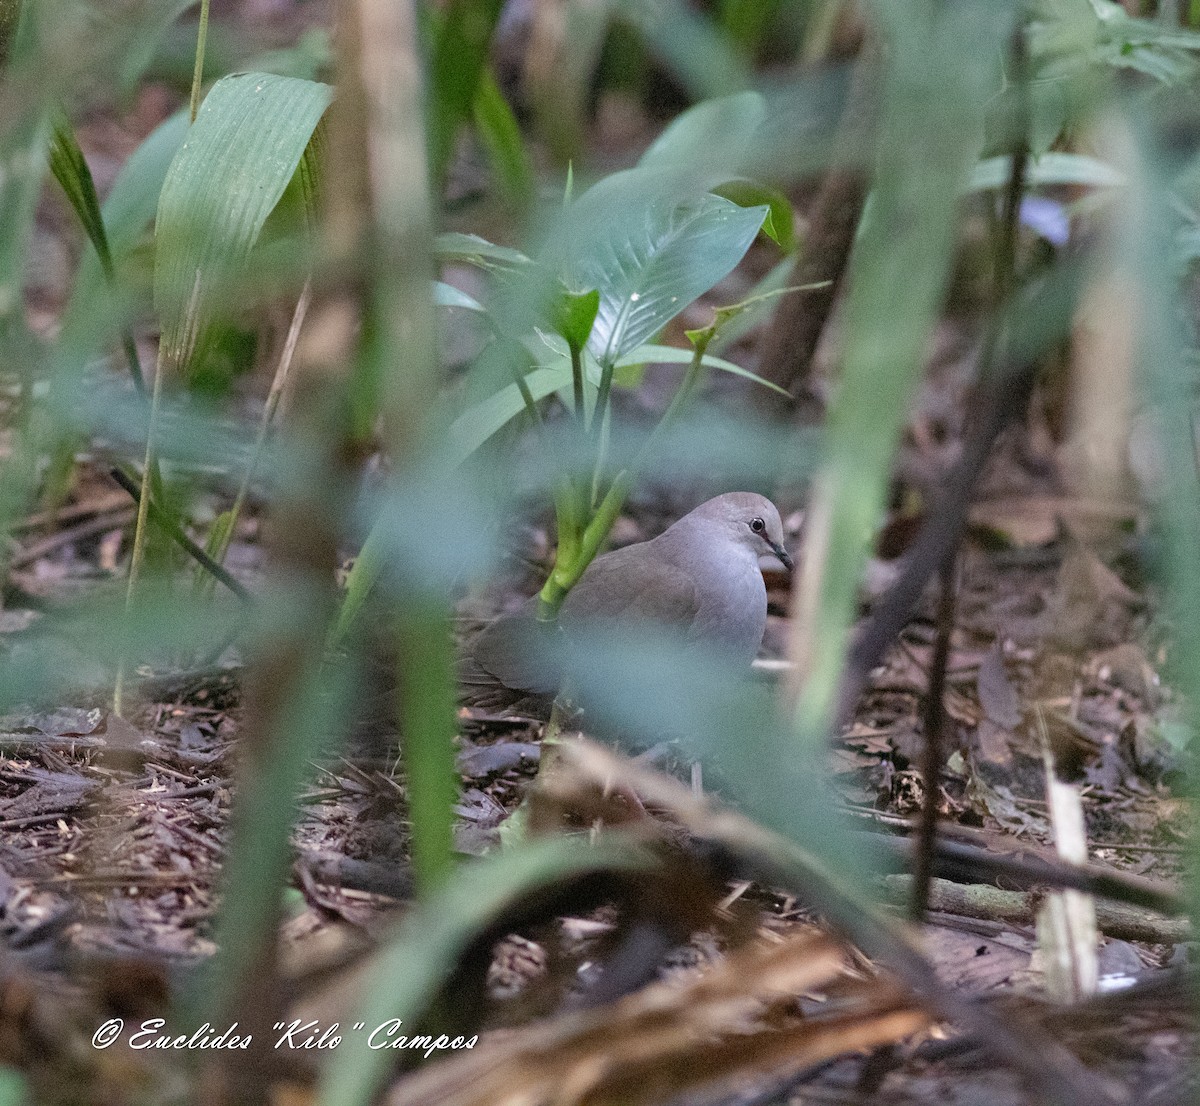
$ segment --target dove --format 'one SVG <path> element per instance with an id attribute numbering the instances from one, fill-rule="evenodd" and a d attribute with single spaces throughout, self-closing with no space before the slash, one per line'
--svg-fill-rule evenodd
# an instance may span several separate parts
<path id="1" fill-rule="evenodd" d="M 776 507 L 767 498 L 750 492 L 732 492 L 707 500 L 653 539 L 600 555 L 589 566 L 564 600 L 558 616 L 558 630 L 575 641 L 593 627 L 652 624 L 680 631 L 686 640 L 723 650 L 731 664 L 749 667 L 760 647 L 767 619 L 767 594 L 759 563 L 760 557 L 772 555 L 790 570 L 793 563 L 785 548 L 782 523 Z M 486 709 L 518 709 L 544 716 L 559 690 L 557 673 L 549 671 L 543 655 L 530 648 L 533 633 L 539 632 L 536 596 L 517 613 L 497 619 L 479 634 L 460 663 L 458 676 L 469 701 Z"/>

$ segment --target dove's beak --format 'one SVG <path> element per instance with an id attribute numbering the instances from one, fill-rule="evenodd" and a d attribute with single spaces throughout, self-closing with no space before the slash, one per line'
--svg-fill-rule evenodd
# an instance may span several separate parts
<path id="1" fill-rule="evenodd" d="M 794 568 L 794 564 L 793 560 L 784 547 L 780 544 L 773 542 L 769 542 L 770 546 L 773 553 L 790 573 Z"/>

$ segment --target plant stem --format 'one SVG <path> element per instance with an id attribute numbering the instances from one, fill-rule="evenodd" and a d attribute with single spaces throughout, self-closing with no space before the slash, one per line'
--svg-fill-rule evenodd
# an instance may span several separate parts
<path id="1" fill-rule="evenodd" d="M 601 377 L 598 389 L 593 415 L 593 421 L 598 418 L 602 420 L 608 409 L 611 388 L 615 367 L 615 363 L 606 360 L 601 369 Z"/>
<path id="2" fill-rule="evenodd" d="M 173 540 L 208 573 L 241 599 L 247 602 L 253 602 L 253 595 L 219 563 L 195 543 L 185 532 L 175 516 L 157 503 L 153 489 L 153 476 L 151 476 L 151 490 L 148 517 L 162 532 Z M 121 487 L 128 492 L 140 509 L 143 496 L 137 481 L 120 467 L 114 466 L 109 473 Z"/>
<path id="3" fill-rule="evenodd" d="M 703 357 L 708 344 L 708 338 L 696 341 L 692 360 L 669 406 L 644 443 L 631 464 L 617 475 L 583 532 L 573 556 L 565 554 L 561 532 L 555 567 L 539 594 L 539 619 L 550 620 L 556 617 L 563 600 L 593 560 L 612 527 L 630 492 L 635 475 L 644 468 L 653 448 L 665 429 L 673 423 L 692 392 L 703 368 Z"/>
<path id="4" fill-rule="evenodd" d="M 243 475 L 233 504 L 230 510 L 230 520 L 212 554 L 213 559 L 222 563 L 232 539 L 236 522 L 244 505 L 252 479 L 258 467 L 268 431 L 280 402 L 289 374 L 299 337 L 312 297 L 312 285 L 310 277 L 304 285 L 294 310 L 278 365 L 271 385 L 261 418 L 251 459 Z"/>
<path id="5" fill-rule="evenodd" d="M 164 366 L 160 346 L 160 351 L 151 398 L 142 480 L 138 502 L 138 509 L 128 578 L 125 611 L 127 636 L 141 568 L 144 558 L 152 474 L 156 467 L 155 446 L 156 423 L 160 402 Z M 113 693 L 113 713 L 121 716 L 123 705 L 124 680 L 127 657 L 127 641 L 122 646 Z"/>
<path id="6" fill-rule="evenodd" d="M 574 409 L 575 419 L 584 426 L 585 432 L 589 427 L 589 421 L 587 417 L 584 393 L 582 358 L 582 348 L 569 341 L 573 389 Z"/>
<path id="7" fill-rule="evenodd" d="M 195 61 L 189 106 L 190 121 L 194 123 L 197 117 L 200 100 L 206 45 L 210 0 L 201 0 Z"/>

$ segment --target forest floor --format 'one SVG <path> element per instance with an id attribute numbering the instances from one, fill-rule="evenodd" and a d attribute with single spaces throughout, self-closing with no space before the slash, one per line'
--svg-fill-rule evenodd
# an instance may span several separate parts
<path id="1" fill-rule="evenodd" d="M 1058 860 L 1047 798 L 1047 751 L 1082 799 L 1088 856 L 1095 864 L 1179 890 L 1195 819 L 1183 793 L 1180 704 L 1165 679 L 1172 637 L 1144 574 L 1148 525 L 1138 503 L 1088 498 L 1061 480 L 1045 428 L 1034 420 L 1004 438 L 977 495 L 959 559 L 945 701 L 949 723 L 937 797 L 941 836 L 997 858 Z M 144 1018 L 160 1010 L 171 985 L 210 957 L 242 714 L 239 668 L 185 665 L 140 676 L 136 708 L 117 718 L 97 691 L 0 719 L 0 937 L 16 975 L 3 981 L 9 1001 L 44 1002 L 42 1036 L 75 1031 L 113 1010 Z M 972 884 L 969 863 L 955 878 L 935 881 L 921 944 L 945 985 L 971 1002 L 1020 1018 L 1076 1057 L 1119 1099 L 1169 1104 L 1195 1099 L 1189 922 L 1133 907 L 1099 912 L 1099 994 L 1068 1006 L 1048 999 L 1046 955 L 1036 920 L 1046 890 L 994 876 Z M 295 890 L 285 943 L 287 955 L 310 967 L 314 949 L 354 948 L 381 931 L 410 896 L 404 779 L 393 736 L 384 732 L 316 765 L 294 834 Z M 877 1048 L 848 1044 L 819 1063 L 781 1064 L 671 1101 L 749 1105 L 756 1102 L 1020 1103 L 1031 1100 L 1029 1087 L 980 1042 L 933 1025 Z M 910 832 L 927 797 L 921 760 L 924 697 L 937 628 L 932 591 L 877 669 L 827 760 L 841 807 L 868 832 L 895 836 Z M 56 511 L 30 516 L 14 531 L 0 621 L 0 653 L 17 652 L 48 610 L 122 581 L 134 506 L 98 464 L 82 464 L 66 501 Z M 619 920 L 604 906 L 505 934 L 495 944 L 487 974 L 483 1028 L 500 1038 L 555 1015 L 588 976 Z M 501 846 L 501 829 L 537 776 L 543 726 L 534 720 L 489 715 L 460 711 L 457 846 L 475 856 Z M 719 918 L 693 928 L 660 957 L 655 977 L 686 986 L 718 968 L 734 940 L 764 943 L 818 930 L 822 920 L 800 897 L 737 879 L 722 889 Z M 970 324 L 948 322 L 941 346 L 951 351 L 933 371 L 905 443 L 907 470 L 937 469 L 955 449 L 969 391 Z M 61 204 L 46 200 L 39 221 L 28 315 L 33 326 L 53 330 L 80 241 Z M 121 118 L 99 117 L 80 136 L 102 190 L 138 140 L 174 107 L 175 95 L 150 85 Z M 894 577 L 913 520 L 897 510 L 864 589 L 864 612 Z M 787 641 L 788 579 L 770 574 L 771 615 L 763 655 L 765 678 L 780 679 Z M 635 500 L 615 535 L 621 543 L 653 537 L 679 507 L 650 491 Z M 250 589 L 262 582 L 262 559 L 253 517 L 242 526 L 228 563 Z M 900 917 L 911 894 L 910 874 L 881 875 L 870 893 Z M 520 563 L 544 564 L 550 537 L 535 519 L 521 533 Z M 803 494 L 788 488 L 780 501 L 794 548 L 803 522 Z M 532 570 L 492 594 L 496 606 L 508 605 L 537 585 Z M 737 276 L 709 297 L 708 305 L 736 300 Z M 8 1038 L 4 1054 L 27 1057 L 37 1043 Z M 862 980 L 874 974 L 867 958 L 851 956 L 848 970 Z M 829 996 L 815 984 L 805 999 L 816 1008 Z M 0 1008 L 0 1038 L 18 1031 Z M 92 682 L 83 659 L 79 684 Z"/>

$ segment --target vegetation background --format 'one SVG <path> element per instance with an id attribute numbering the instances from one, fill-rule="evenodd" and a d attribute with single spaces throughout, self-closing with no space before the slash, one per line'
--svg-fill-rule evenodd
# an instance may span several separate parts
<path id="1" fill-rule="evenodd" d="M 1166 886 L 1079 867 L 1090 855 L 1064 846 L 1054 733 L 1078 734 L 1113 775 L 1087 777 L 1094 794 L 1155 796 L 1159 813 L 1186 790 L 1200 672 L 1200 499 L 1197 495 L 1195 265 L 1200 253 L 1200 5 L 1089 0 L 448 0 L 0 1 L 0 698 L 1 908 L 0 1101 L 312 1101 L 531 1102 L 778 1101 L 846 1056 L 873 1056 L 854 1077 L 864 1095 L 899 1043 L 949 1024 L 1024 1082 L 990 1092 L 1065 1103 L 1113 1100 L 1130 1072 L 1101 1071 L 1037 1022 L 954 989 L 881 900 L 886 849 L 850 827 L 831 749 L 918 781 L 909 912 L 923 918 L 938 870 L 938 817 L 1012 826 L 1022 815 L 977 769 L 1024 741 L 1049 788 L 1034 834 L 1058 843 L 1025 883 L 1107 894 L 1185 921 L 1195 885 L 1175 829 Z M 709 493 L 742 486 L 770 494 L 802 529 L 796 580 L 775 580 L 767 663 L 748 677 L 637 629 L 556 661 L 629 753 L 670 742 L 724 806 L 598 746 L 568 743 L 513 832 L 493 832 L 524 792 L 513 784 L 540 735 L 458 704 L 454 659 L 467 622 L 536 586 L 548 618 L 606 542 L 647 536 Z M 1033 594 L 1059 648 L 1021 650 L 1017 613 L 981 629 L 961 573 L 1001 549 L 1019 577 L 1004 613 Z M 566 916 L 585 950 L 528 1011 L 495 1003 L 505 956 L 546 957 L 543 926 Z M 152 1056 L 93 1045 L 95 1026 L 154 1015 L 180 1034 L 238 1023 L 251 1046 Z M 519 1025 L 507 1042 L 448 1059 L 364 1048 L 347 1026 L 401 1022 L 440 1039 Z M 855 705 L 917 641 L 904 751 Z M 1039 954 L 1065 957 L 1066 997 L 1079 999 L 1095 975 L 1096 920 L 1037 925 Z M 650 985 L 666 953 L 716 926 L 722 947 L 681 993 Z M 1137 647 L 1116 716 L 1094 726 L 1079 710 L 1083 671 L 1115 693 L 1114 660 L 1099 647 Z M 403 814 L 399 843 L 367 875 L 347 863 L 381 858 L 344 828 L 374 804 Z M 1184 1096 L 1190 1037 L 1178 1028 L 1152 1080 Z M 314 1058 L 275 1044 L 292 1020 L 346 1038 Z M 507 746 L 519 750 L 473 777 L 462 756 Z M 974 647 L 972 705 L 962 708 L 955 666 Z M 1182 943 L 1155 930 L 1138 938 L 1162 962 Z M 1031 690 L 1068 653 L 1067 691 Z M 315 957 L 303 927 L 339 933 L 337 949 Z M 750 885 L 772 903 L 728 919 Z M 798 901 L 814 913 L 760 940 Z M 1109 633 L 1105 602 L 1138 611 Z M 405 901 L 397 929 L 378 899 L 366 892 Z M 796 996 L 835 995 L 820 1018 Z"/>

